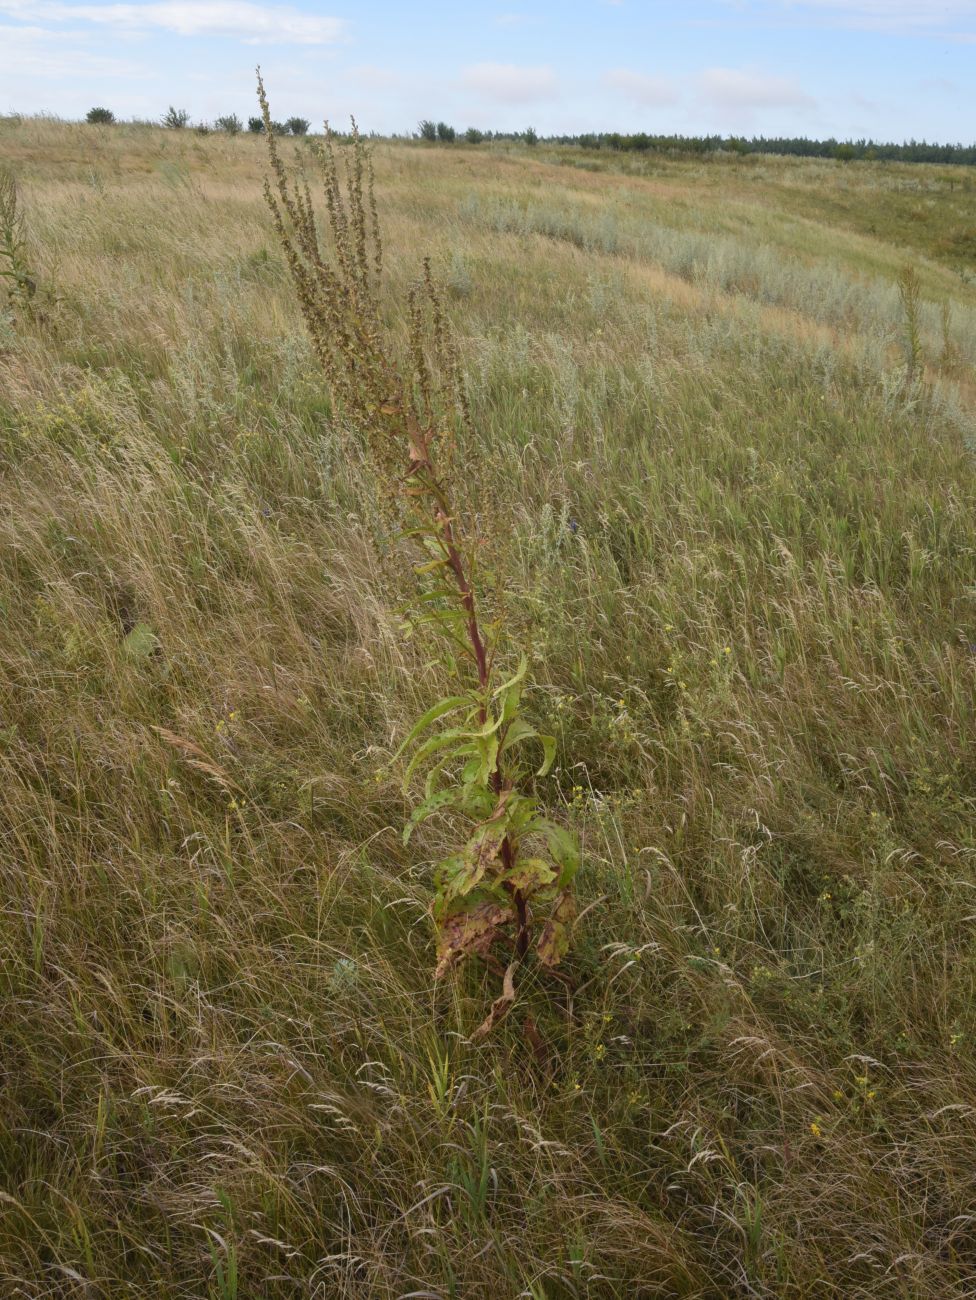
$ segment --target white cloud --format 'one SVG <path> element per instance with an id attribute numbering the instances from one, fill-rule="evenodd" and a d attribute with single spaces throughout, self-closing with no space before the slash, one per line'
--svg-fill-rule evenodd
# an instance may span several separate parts
<path id="1" fill-rule="evenodd" d="M 286 43 L 308 45 L 331 44 L 342 36 L 345 25 L 341 19 L 305 13 L 290 5 L 266 5 L 240 0 L 171 0 L 161 3 L 66 4 L 40 0 L 0 0 L 0 13 L 26 20 L 92 23 L 131 33 L 161 30 L 184 36 L 233 36 L 247 43 Z"/>
<path id="2" fill-rule="evenodd" d="M 838 26 L 898 34 L 929 32 L 933 34 L 952 31 L 960 25 L 971 28 L 976 25 L 976 0 L 771 0 L 767 0 L 766 8 L 785 9 L 799 16 L 833 19 Z M 743 0 L 724 0 L 741 9 Z"/>
<path id="3" fill-rule="evenodd" d="M 757 71 L 746 71 L 716 67 L 703 71 L 698 80 L 698 89 L 703 98 L 716 107 L 729 110 L 743 109 L 748 110 L 767 108 L 812 108 L 816 102 L 792 80 L 784 77 L 763 74 Z"/>
<path id="4" fill-rule="evenodd" d="M 619 91 L 634 103 L 644 106 L 657 107 L 676 104 L 679 98 L 677 89 L 673 82 L 663 78 L 652 77 L 624 68 L 617 68 L 605 74 L 604 81 L 607 86 Z"/>
<path id="5" fill-rule="evenodd" d="M 87 76 L 102 78 L 127 78 L 145 80 L 150 70 L 139 64 L 93 52 L 80 46 L 76 34 L 65 32 L 59 33 L 32 26 L 13 27 L 0 25 L 0 69 L 9 83 L 9 79 L 56 79 L 60 81 Z"/>
<path id="6" fill-rule="evenodd" d="M 484 98 L 503 103 L 516 104 L 530 103 L 552 98 L 557 94 L 558 84 L 554 71 L 548 65 L 535 67 L 486 62 L 470 66 L 463 70 L 460 80 L 461 88 L 475 93 Z"/>

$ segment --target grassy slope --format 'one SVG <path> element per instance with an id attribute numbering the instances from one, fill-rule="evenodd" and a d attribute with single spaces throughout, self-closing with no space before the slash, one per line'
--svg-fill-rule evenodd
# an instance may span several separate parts
<path id="1" fill-rule="evenodd" d="M 323 420 L 324 398 L 260 197 L 261 142 L 28 122 L 0 127 L 0 154 L 20 175 L 43 282 L 58 295 L 37 323 L 3 324 L 0 358 L 0 981 L 0 1292 L 22 1296 L 323 1297 L 969 1296 L 976 1285 L 974 686 L 976 506 L 972 456 L 976 294 L 951 232 L 974 224 L 973 179 L 951 170 L 760 159 L 704 165 L 621 160 L 619 172 L 578 156 L 379 147 L 377 160 L 393 290 L 390 311 L 426 250 L 451 284 L 480 438 L 466 468 L 500 520 L 496 578 L 537 649 L 537 717 L 560 736 L 560 767 L 545 796 L 584 836 L 586 914 L 572 963 L 576 995 L 527 986 L 518 1011 L 486 1045 L 466 1042 L 493 991 L 474 969 L 454 985 L 432 986 L 426 877 L 449 829 L 398 846 L 405 805 L 382 763 L 439 686 L 423 650 L 398 639 L 395 591 L 373 559 L 369 473 Z M 922 275 L 930 395 L 907 395 L 898 375 L 896 272 L 910 257 Z M 941 301 L 952 302 L 950 374 L 941 374 Z M 928 221 L 895 220 L 911 186 Z M 521 1028 L 531 1013 L 544 1043 L 534 1051 Z"/>

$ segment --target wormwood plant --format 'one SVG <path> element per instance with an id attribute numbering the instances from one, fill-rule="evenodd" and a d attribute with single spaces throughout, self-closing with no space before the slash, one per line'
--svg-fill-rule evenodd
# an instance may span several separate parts
<path id="1" fill-rule="evenodd" d="M 15 178 L 7 168 L 1 168 L 0 173 L 0 275 L 6 283 L 8 299 L 22 308 L 29 310 L 36 291 L 36 280 L 29 265 L 26 227 Z"/>
<path id="2" fill-rule="evenodd" d="M 943 373 L 951 375 L 958 370 L 960 363 L 959 349 L 952 338 L 952 312 L 951 305 L 948 300 L 944 300 L 941 305 L 941 322 L 942 346 L 939 364 Z"/>
<path id="3" fill-rule="evenodd" d="M 515 970 L 533 952 L 544 967 L 554 967 L 566 952 L 575 911 L 572 883 L 581 861 L 575 836 L 545 816 L 529 789 L 532 776 L 545 776 L 554 761 L 555 740 L 538 732 L 524 716 L 521 703 L 528 680 L 528 656 L 510 653 L 503 618 L 485 621 L 479 600 L 476 538 L 461 509 L 461 471 L 455 462 L 456 436 L 469 422 L 457 348 L 427 261 L 408 298 L 409 344 L 404 354 L 379 310 L 383 252 L 375 201 L 371 155 L 355 124 L 345 145 L 328 129 L 311 147 L 325 198 L 321 233 L 306 174 L 288 172 L 279 151 L 260 73 L 257 84 L 273 177 L 265 180 L 265 193 L 318 360 L 322 365 L 338 416 L 363 439 L 383 488 L 384 506 L 399 536 L 420 552 L 414 568 L 418 587 L 412 625 L 424 624 L 438 634 L 442 663 L 455 684 L 452 693 L 432 703 L 405 738 L 396 758 L 410 752 L 404 775 L 404 791 L 423 773 L 424 791 L 403 832 L 404 842 L 426 819 L 447 814 L 464 833 L 457 850 L 437 865 L 432 912 L 438 931 L 437 976 L 475 955 L 500 970 L 493 949 L 504 941 L 512 945 L 501 994 L 478 1033 L 487 1032 L 513 1001 Z"/>
<path id="4" fill-rule="evenodd" d="M 904 343 L 906 359 L 906 380 L 910 387 L 921 374 L 924 362 L 922 351 L 920 323 L 920 281 L 914 266 L 906 266 L 899 275 L 898 282 L 899 295 L 904 315 Z"/>

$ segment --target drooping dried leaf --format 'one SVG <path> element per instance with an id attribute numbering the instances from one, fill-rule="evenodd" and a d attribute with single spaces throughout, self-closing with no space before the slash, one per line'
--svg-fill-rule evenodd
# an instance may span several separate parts
<path id="1" fill-rule="evenodd" d="M 463 892 L 469 892 L 481 879 L 490 865 L 497 857 L 504 838 L 504 832 L 485 828 L 474 836 L 466 846 L 464 856 L 470 870 Z"/>
<path id="2" fill-rule="evenodd" d="M 484 902 L 466 911 L 452 913 L 443 921 L 438 938 L 436 978 L 440 978 L 456 963 L 468 956 L 486 956 L 504 925 L 511 919 L 509 909 L 491 902 Z"/>
<path id="3" fill-rule="evenodd" d="M 568 950 L 572 924 L 576 914 L 575 898 L 568 891 L 564 891 L 557 900 L 538 940 L 537 949 L 540 961 L 546 966 L 551 967 L 556 966 Z"/>
<path id="4" fill-rule="evenodd" d="M 493 1002 L 487 1017 L 472 1035 L 472 1041 L 477 1041 L 487 1036 L 498 1022 L 507 1014 L 515 1000 L 514 975 L 517 963 L 513 962 L 507 967 L 503 979 L 503 990 L 501 995 Z"/>

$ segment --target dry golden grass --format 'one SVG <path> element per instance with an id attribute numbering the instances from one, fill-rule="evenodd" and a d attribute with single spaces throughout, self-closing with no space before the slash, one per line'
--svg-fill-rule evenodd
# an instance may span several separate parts
<path id="1" fill-rule="evenodd" d="M 0 814 L 2 1034 L 0 1077 L 0 1293 L 13 1296 L 428 1297 L 969 1297 L 976 1287 L 974 592 L 976 512 L 972 454 L 976 292 L 938 247 L 892 243 L 883 218 L 896 180 L 927 194 L 948 172 L 872 165 L 660 163 L 641 177 L 573 170 L 571 156 L 379 145 L 376 156 L 394 324 L 421 256 L 430 252 L 451 293 L 478 438 L 465 452 L 471 485 L 495 515 L 492 579 L 537 651 L 534 716 L 560 737 L 559 772 L 539 793 L 584 837 L 572 994 L 527 986 L 508 1023 L 484 1044 L 470 1043 L 493 990 L 474 970 L 444 987 L 432 982 L 429 871 L 445 836 L 434 826 L 402 849 L 403 798 L 383 769 L 408 724 L 441 687 L 427 646 L 401 642 L 368 468 L 335 429 L 261 198 L 262 141 L 29 121 L 0 123 L 0 156 L 19 176 L 40 286 L 35 316 L 0 322 Z M 909 256 L 920 272 L 926 386 L 907 387 L 896 277 Z M 951 364 L 942 364 L 941 301 L 952 302 Z M 971 220 L 972 190 L 957 187 L 951 220 Z"/>

